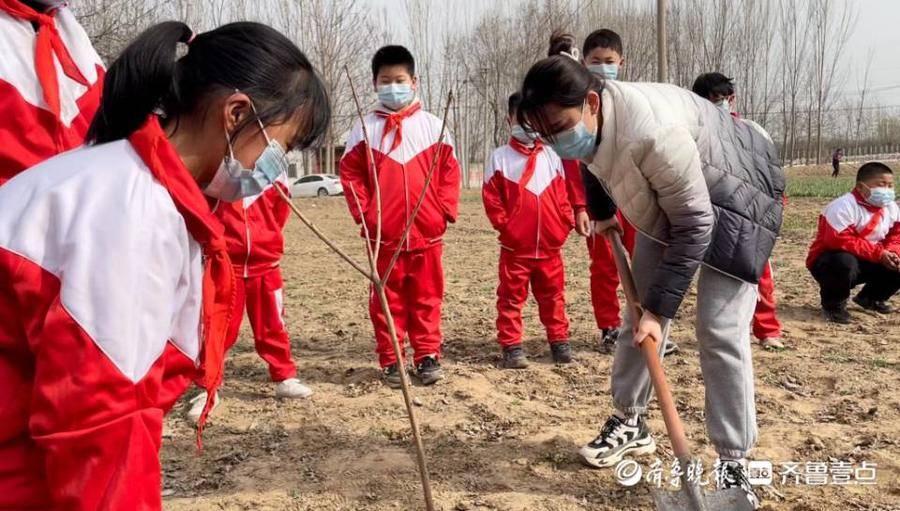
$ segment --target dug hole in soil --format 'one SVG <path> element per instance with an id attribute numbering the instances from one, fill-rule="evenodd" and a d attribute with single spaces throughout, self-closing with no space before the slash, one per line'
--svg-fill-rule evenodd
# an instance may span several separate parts
<path id="1" fill-rule="evenodd" d="M 162 450 L 164 508 L 171 510 L 424 510 L 407 420 L 400 392 L 381 385 L 367 309 L 368 285 L 295 218 L 287 224 L 284 271 L 286 319 L 301 380 L 316 391 L 308 400 L 277 401 L 264 362 L 255 353 L 247 321 L 227 362 L 222 405 L 216 409 L 204 434 L 204 452 L 195 452 L 195 431 L 183 417 L 187 404 L 183 399 L 167 418 Z M 463 190 L 459 221 L 448 229 L 445 248 L 446 293 L 443 316 L 445 381 L 431 387 L 414 386 L 436 505 L 443 510 L 620 510 L 653 509 L 647 483 L 627 488 L 616 481 L 613 471 L 588 469 L 579 460 L 576 449 L 594 437 L 611 410 L 609 392 L 611 356 L 597 351 L 588 287 L 588 256 L 584 240 L 573 234 L 566 247 L 567 305 L 577 363 L 563 367 L 552 365 L 533 301 L 525 308 L 526 348 L 532 366 L 522 371 L 501 370 L 494 329 L 498 247 L 476 190 Z M 798 198 L 789 201 L 784 232 L 774 254 L 779 312 L 785 326 L 786 351 L 769 352 L 753 346 L 760 437 L 752 459 L 799 462 L 865 461 L 877 466 L 877 485 L 826 486 L 779 484 L 760 490 L 765 510 L 900 510 L 900 396 L 900 314 L 882 318 L 851 305 L 854 325 L 826 325 L 818 310 L 818 292 L 803 264 L 819 211 L 829 200 Z M 688 434 L 709 468 L 715 458 L 703 425 L 704 393 L 692 324 L 695 296 L 686 299 L 671 336 L 683 350 L 664 362 Z M 343 248 L 364 262 L 363 244 L 341 198 L 301 199 L 295 203 Z M 653 406 L 649 422 L 660 448 L 655 456 L 637 458 L 645 469 L 657 457 L 668 463 L 671 451 L 659 411 Z"/>

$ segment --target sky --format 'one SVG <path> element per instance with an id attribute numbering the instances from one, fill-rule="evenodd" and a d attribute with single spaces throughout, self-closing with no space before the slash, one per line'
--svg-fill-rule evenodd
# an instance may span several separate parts
<path id="1" fill-rule="evenodd" d="M 874 54 L 869 79 L 871 96 L 880 104 L 886 106 L 900 106 L 900 0 L 836 0 L 843 3 L 850 2 L 857 4 L 858 19 L 839 70 L 847 76 L 841 94 L 856 95 L 857 76 L 861 80 L 864 66 L 869 54 Z M 445 12 L 465 13 L 464 19 L 456 20 L 460 24 L 473 24 L 487 10 L 501 9 L 515 4 L 517 0 L 425 0 L 429 2 L 447 2 L 453 9 L 436 9 L 436 15 L 441 16 Z M 387 12 L 385 17 L 392 26 L 392 32 L 399 37 L 398 43 L 410 43 L 404 2 L 396 0 L 361 0 L 363 4 L 370 5 L 380 13 Z M 443 27 L 445 23 L 439 22 L 436 26 Z M 651 4 L 656 0 L 646 0 Z M 674 2 L 682 0 L 668 0 Z"/>

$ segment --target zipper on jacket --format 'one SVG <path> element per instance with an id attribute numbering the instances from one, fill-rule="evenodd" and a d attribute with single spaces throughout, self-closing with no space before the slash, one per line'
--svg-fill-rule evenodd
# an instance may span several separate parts
<path id="1" fill-rule="evenodd" d="M 405 229 L 410 220 L 409 195 L 409 191 L 408 176 L 405 164 L 401 165 L 404 179 L 405 210 L 405 217 L 403 227 Z M 410 228 L 410 232 L 406 239 L 406 248 L 408 252 L 410 249 L 410 240 L 412 232 L 412 228 Z"/>
<path id="2" fill-rule="evenodd" d="M 247 250 L 244 267 L 244 278 L 248 278 L 249 274 L 249 261 L 251 254 L 251 249 L 252 243 L 250 230 L 249 223 L 247 219 L 247 211 L 245 207 L 244 207 L 243 198 L 241 201 L 241 205 L 243 216 L 244 226 L 245 224 L 246 240 Z"/>
<path id="3" fill-rule="evenodd" d="M 537 230 L 536 237 L 535 258 L 539 257 L 539 248 L 541 236 L 541 209 L 542 211 L 541 197 L 537 195 Z"/>

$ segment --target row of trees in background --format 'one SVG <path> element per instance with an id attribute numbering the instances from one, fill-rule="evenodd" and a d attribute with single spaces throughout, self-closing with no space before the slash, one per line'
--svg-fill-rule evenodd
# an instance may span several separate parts
<path id="1" fill-rule="evenodd" d="M 580 40 L 597 28 L 612 28 L 624 38 L 626 64 L 621 78 L 632 81 L 653 81 L 656 75 L 656 2 L 649 0 L 498 0 L 476 20 L 456 2 L 406 0 L 395 4 L 405 9 L 408 34 L 391 34 L 392 20 L 362 0 L 72 0 L 72 5 L 102 56 L 108 61 L 143 28 L 162 19 L 181 19 L 200 32 L 239 18 L 264 22 L 282 31 L 304 50 L 321 73 L 332 99 L 335 117 L 320 159 L 320 171 L 334 172 L 335 148 L 341 146 L 353 120 L 353 106 L 343 69 L 346 64 L 357 83 L 370 83 L 369 59 L 376 48 L 390 42 L 407 43 L 416 56 L 421 83 L 419 93 L 426 109 L 435 110 L 450 87 L 459 94 L 449 122 L 468 177 L 470 162 L 479 162 L 495 146 L 507 140 L 506 99 L 519 85 L 530 64 L 545 56 L 550 33 L 556 28 L 566 29 Z M 834 147 L 857 148 L 895 144 L 900 140 L 900 105 L 876 105 L 869 82 L 872 60 L 848 66 L 847 43 L 856 23 L 856 3 L 842 0 L 679 0 L 669 2 L 667 21 L 669 81 L 689 88 L 697 74 L 716 70 L 736 79 L 738 111 L 769 129 L 787 163 L 822 162 Z"/>

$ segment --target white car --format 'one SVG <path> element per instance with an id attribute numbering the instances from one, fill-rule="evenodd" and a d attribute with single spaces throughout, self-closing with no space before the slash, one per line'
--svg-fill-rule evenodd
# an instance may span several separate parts
<path id="1" fill-rule="evenodd" d="M 331 174 L 311 174 L 298 179 L 291 185 L 291 195 L 294 197 L 324 197 L 332 195 L 340 195 L 344 192 L 338 176 Z"/>

